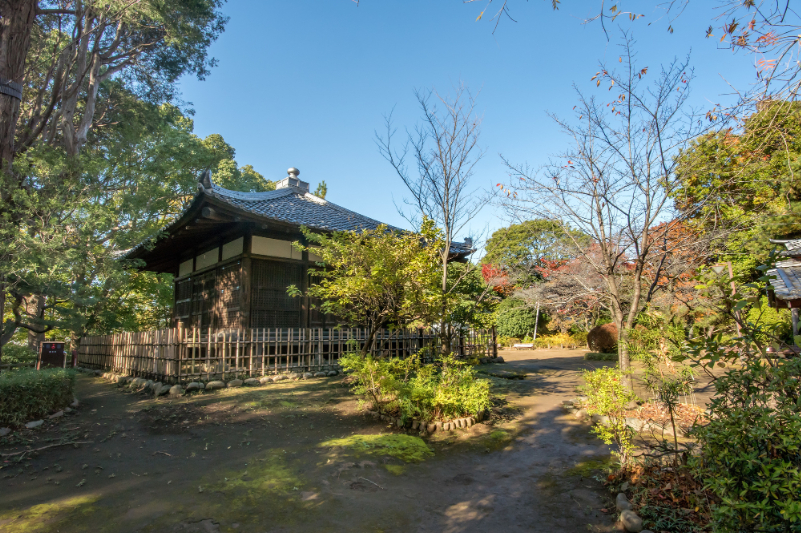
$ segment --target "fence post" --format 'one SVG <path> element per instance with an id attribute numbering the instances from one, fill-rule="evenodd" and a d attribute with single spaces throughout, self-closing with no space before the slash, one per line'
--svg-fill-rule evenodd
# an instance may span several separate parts
<path id="1" fill-rule="evenodd" d="M 493 357 L 497 357 L 498 356 L 497 345 L 497 340 L 496 327 L 493 325 L 491 328 L 492 350 Z"/>

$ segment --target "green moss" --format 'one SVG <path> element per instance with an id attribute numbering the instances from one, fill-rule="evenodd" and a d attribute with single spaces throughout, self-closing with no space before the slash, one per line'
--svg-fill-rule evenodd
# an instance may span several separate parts
<path id="1" fill-rule="evenodd" d="M 389 434 L 379 434 L 377 435 L 353 435 L 339 439 L 331 439 L 320 444 L 321 447 L 335 447 L 346 448 L 357 453 L 364 453 L 378 455 L 389 455 L 407 462 L 420 462 L 434 455 L 432 451 L 421 438 L 409 435 Z"/>
<path id="2" fill-rule="evenodd" d="M 384 467 L 391 473 L 395 475 L 401 475 L 405 472 L 406 468 L 406 466 L 402 465 L 393 465 L 389 464 Z"/>
<path id="3" fill-rule="evenodd" d="M 276 452 L 265 458 L 252 460 L 249 466 L 241 472 L 233 471 L 225 473 L 215 472 L 214 476 L 217 480 L 223 475 L 223 481 L 219 481 L 208 486 L 210 491 L 236 491 L 245 490 L 255 496 L 270 494 L 289 494 L 294 490 L 298 490 L 304 483 Z"/>
<path id="4" fill-rule="evenodd" d="M 483 446 L 489 451 L 496 451 L 504 448 L 513 441 L 514 435 L 504 430 L 494 430 L 483 438 Z"/>
<path id="5" fill-rule="evenodd" d="M 578 462 L 574 467 L 566 471 L 567 476 L 573 476 L 577 475 L 586 478 L 591 478 L 594 474 L 608 469 L 612 463 L 611 457 L 608 456 L 603 458 L 590 459 Z"/>
<path id="6" fill-rule="evenodd" d="M 262 458 L 251 459 L 250 463 L 241 470 L 213 470 L 201 485 L 194 504 L 183 512 L 187 516 L 198 520 L 205 516 L 213 516 L 222 523 L 232 523 L 237 522 L 254 526 L 262 524 L 267 516 L 275 524 L 294 526 L 298 520 L 311 510 L 315 504 L 301 501 L 300 492 L 307 485 L 287 461 L 283 453 L 274 451 Z"/>
<path id="7" fill-rule="evenodd" d="M 94 510 L 91 506 L 100 498 L 96 494 L 63 499 L 50 503 L 35 505 L 24 510 L 14 509 L 0 513 L 0 529 L 5 533 L 31 533 L 57 531 L 61 525 L 66 526 L 74 520 L 79 521 Z"/>

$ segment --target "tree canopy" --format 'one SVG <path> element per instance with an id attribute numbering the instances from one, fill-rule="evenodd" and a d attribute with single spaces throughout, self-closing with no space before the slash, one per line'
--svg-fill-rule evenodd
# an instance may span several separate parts
<path id="1" fill-rule="evenodd" d="M 509 273 L 516 283 L 525 285 L 542 278 L 537 269 L 545 265 L 547 261 L 558 261 L 568 259 L 574 255 L 577 247 L 586 245 L 587 237 L 576 231 L 568 231 L 558 222 L 546 219 L 533 219 L 496 230 L 485 245 L 486 254 L 482 259 L 482 263 L 491 265 Z"/>

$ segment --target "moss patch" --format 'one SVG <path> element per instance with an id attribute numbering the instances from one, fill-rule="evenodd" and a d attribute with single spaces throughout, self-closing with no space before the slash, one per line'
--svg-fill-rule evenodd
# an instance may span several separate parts
<path id="1" fill-rule="evenodd" d="M 303 483 L 295 474 L 278 454 L 273 454 L 263 459 L 256 459 L 246 468 L 241 472 L 232 471 L 223 476 L 223 480 L 209 485 L 210 491 L 238 491 L 243 490 L 257 498 L 261 494 L 288 494 L 302 487 Z M 215 473 L 215 477 L 219 479 L 220 473 Z"/>
<path id="2" fill-rule="evenodd" d="M 421 438 L 409 435 L 391 434 L 380 434 L 376 435 L 353 435 L 339 439 L 331 439 L 320 444 L 321 447 L 335 447 L 346 448 L 357 453 L 364 453 L 378 455 L 388 455 L 402 460 L 406 462 L 420 462 L 434 455 L 432 451 Z"/>
<path id="3" fill-rule="evenodd" d="M 401 475 L 405 472 L 406 468 L 406 466 L 402 465 L 397 465 L 387 464 L 389 465 L 385 465 L 385 468 L 391 473 L 395 475 Z"/>
<path id="4" fill-rule="evenodd" d="M 240 470 L 215 470 L 209 473 L 193 499 L 194 503 L 181 507 L 176 507 L 176 511 L 192 522 L 211 516 L 225 526 L 221 526 L 221 531 L 235 531 L 229 524 L 240 523 L 252 528 L 264 523 L 268 516 L 272 524 L 295 528 L 304 517 L 318 505 L 313 502 L 303 502 L 300 497 L 301 491 L 307 488 L 308 484 L 297 474 L 298 470 L 288 462 L 283 452 L 275 451 L 260 458 L 251 459 L 248 465 Z M 162 531 L 167 529 L 158 529 L 167 522 L 158 526 L 154 531 Z M 175 520 L 171 515 L 162 520 Z"/>
<path id="5" fill-rule="evenodd" d="M 590 478 L 597 473 L 606 470 L 611 465 L 612 461 L 611 457 L 609 457 L 590 459 L 578 462 L 573 468 L 566 471 L 566 475 L 571 476 L 577 475 L 586 478 Z"/>
<path id="6" fill-rule="evenodd" d="M 506 431 L 498 429 L 493 431 L 486 436 L 483 443 L 486 448 L 490 451 L 496 451 L 506 447 L 507 445 L 511 443 L 514 437 L 512 434 Z"/>
<path id="7" fill-rule="evenodd" d="M 96 495 L 87 495 L 63 499 L 52 503 L 41 504 L 22 510 L 10 510 L 0 514 L 0 530 L 6 533 L 30 533 L 56 531 L 61 524 L 65 526 L 74 521 L 80 522 L 86 515 L 93 512 L 93 504 L 100 498 Z"/>

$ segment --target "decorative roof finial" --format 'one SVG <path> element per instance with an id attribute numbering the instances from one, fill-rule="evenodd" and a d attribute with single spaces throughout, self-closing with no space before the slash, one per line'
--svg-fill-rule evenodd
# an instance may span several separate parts
<path id="1" fill-rule="evenodd" d="M 297 178 L 298 177 L 300 173 L 299 169 L 295 168 L 296 167 L 292 167 L 287 170 L 289 176 Z"/>
<path id="2" fill-rule="evenodd" d="M 203 171 L 199 179 L 198 184 L 199 188 L 211 190 L 212 189 L 211 172 L 208 168 L 204 171 Z"/>

